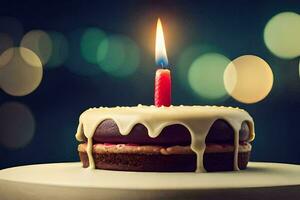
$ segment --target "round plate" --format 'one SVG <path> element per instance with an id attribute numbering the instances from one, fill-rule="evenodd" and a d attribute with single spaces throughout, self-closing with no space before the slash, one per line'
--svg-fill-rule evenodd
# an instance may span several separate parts
<path id="1" fill-rule="evenodd" d="M 0 171 L 0 190 L 1 200 L 47 200 L 51 199 L 60 200 L 95 200 L 103 199 L 107 200 L 114 199 L 149 199 L 153 200 L 158 199 L 193 199 L 208 198 L 211 200 L 222 199 L 222 200 L 235 198 L 246 199 L 296 199 L 300 196 L 300 166 L 296 165 L 269 163 L 259 163 L 251 162 L 247 170 L 232 172 L 202 173 L 161 173 L 139 172 L 129 172 L 83 169 L 80 163 L 66 163 L 33 165 L 6 169 Z"/>

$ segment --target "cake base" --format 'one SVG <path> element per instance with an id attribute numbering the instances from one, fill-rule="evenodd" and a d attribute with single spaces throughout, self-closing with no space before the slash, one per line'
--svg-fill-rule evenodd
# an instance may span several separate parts
<path id="1" fill-rule="evenodd" d="M 197 155 L 191 150 L 190 146 L 173 146 L 169 147 L 145 145 L 121 144 L 94 144 L 92 152 L 93 156 L 93 160 L 96 169 L 100 169 L 124 171 L 153 172 L 195 172 L 197 168 Z M 230 171 L 235 171 L 234 162 L 234 146 L 226 144 L 221 145 L 215 144 L 206 144 L 205 151 L 203 157 L 203 164 L 204 168 L 207 172 Z M 239 151 L 237 157 L 237 162 L 238 168 L 242 170 L 246 169 L 251 153 L 251 146 L 249 143 L 239 144 Z M 86 153 L 87 145 L 81 143 L 78 147 L 79 156 L 84 168 L 89 167 L 89 158 L 87 152 Z"/>
<path id="2" fill-rule="evenodd" d="M 163 199 L 207 199 L 214 200 L 239 199 L 248 200 L 252 199 L 261 200 L 268 200 L 297 199 L 300 195 L 300 166 L 296 165 L 269 163 L 250 163 L 247 170 L 231 172 L 201 173 L 160 173 L 138 172 L 125 172 L 102 170 L 97 170 L 83 169 L 80 163 L 67 163 L 53 164 L 35 165 L 12 168 L 0 170 L 0 188 L 1 200 L 40 200 L 44 199 L 67 200 L 97 200 L 101 199 L 112 200 L 118 199 L 133 200 L 152 199 L 150 200 Z"/>
<path id="3" fill-rule="evenodd" d="M 93 155 L 96 169 L 103 169 L 123 171 L 129 171 L 152 172 L 195 172 L 196 168 L 196 154 L 166 155 L 154 155 L 132 154 L 116 153 L 112 154 L 106 154 L 94 153 Z M 205 153 L 203 159 L 204 163 L 204 167 L 208 172 L 225 171 L 233 171 L 233 161 L 234 157 L 233 152 L 225 152 L 223 153 Z M 250 151 L 248 152 L 239 152 L 238 159 L 238 165 L 240 170 L 246 169 L 250 156 Z M 86 168 L 89 166 L 89 160 L 86 152 L 79 152 L 80 159 L 83 164 L 83 167 Z"/>

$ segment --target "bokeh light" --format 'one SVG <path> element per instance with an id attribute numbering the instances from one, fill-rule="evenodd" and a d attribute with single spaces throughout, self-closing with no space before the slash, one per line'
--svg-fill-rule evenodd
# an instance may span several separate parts
<path id="1" fill-rule="evenodd" d="M 82 36 L 81 41 L 81 51 L 83 56 L 86 61 L 93 64 L 97 64 L 97 53 L 98 47 L 102 41 L 106 38 L 106 34 L 101 30 L 98 28 L 90 28 L 86 29 Z"/>
<path id="2" fill-rule="evenodd" d="M 23 96 L 29 94 L 35 90 L 39 85 L 41 83 L 43 72 L 42 64 L 38 56 L 32 51 L 25 48 L 22 47 L 18 48 L 11 48 L 7 50 L 1 54 L 0 59 L 0 87 L 7 93 L 14 96 Z"/>
<path id="3" fill-rule="evenodd" d="M 86 29 L 78 29 L 74 31 L 73 31 L 68 34 L 69 44 L 69 55 L 72 55 L 67 58 L 67 59 L 65 63 L 65 66 L 72 72 L 78 75 L 86 76 L 91 77 L 99 75 L 101 72 L 100 68 L 99 68 L 98 64 L 92 64 L 87 62 L 84 58 L 81 50 L 81 46 L 80 42 L 84 33 L 85 33 Z"/>
<path id="4" fill-rule="evenodd" d="M 7 148 L 12 149 L 18 149 L 24 147 L 30 143 L 34 135 L 35 129 L 35 120 L 29 108 L 25 105 L 21 103 L 15 102 L 10 102 L 0 105 L 0 125 L 1 129 L 0 136 L 0 144 Z"/>
<path id="5" fill-rule="evenodd" d="M 215 52 L 218 50 L 214 47 L 209 45 L 203 44 L 200 45 L 192 45 L 182 50 L 182 52 L 178 58 L 176 65 L 177 66 L 172 69 L 174 71 L 176 76 L 181 84 L 183 86 L 187 89 L 191 88 L 190 87 L 190 85 L 188 83 L 188 74 L 189 68 L 196 59 L 201 55 L 205 53 L 214 52 Z"/>
<path id="6" fill-rule="evenodd" d="M 245 55 L 237 58 L 230 62 L 225 71 L 224 76 L 224 81 L 225 87 L 228 92 L 232 97 L 238 101 L 245 103 L 255 103 L 262 100 L 268 95 L 272 88 L 273 84 L 273 73 L 268 63 L 259 57 L 252 55 Z"/>
<path id="7" fill-rule="evenodd" d="M 52 41 L 50 37 L 45 31 L 39 30 L 32 30 L 24 35 L 21 42 L 21 46 L 25 48 L 27 48 L 35 52 L 39 57 L 43 65 L 45 65 L 48 61 L 49 60 L 52 53 Z"/>
<path id="8" fill-rule="evenodd" d="M 97 55 L 98 63 L 102 70 L 113 76 L 118 77 L 124 77 L 133 74 L 136 70 L 139 64 L 140 60 L 140 51 L 138 47 L 134 41 L 129 38 L 125 36 L 119 35 L 114 35 L 109 37 L 101 42 L 98 48 Z"/>
<path id="9" fill-rule="evenodd" d="M 217 100 L 223 100 L 228 96 L 224 85 L 223 76 L 225 70 L 230 61 L 228 58 L 223 55 L 216 53 L 209 53 L 202 55 L 195 60 L 192 64 L 189 70 L 188 75 L 188 79 L 190 86 L 194 92 L 204 99 Z"/>
<path id="10" fill-rule="evenodd" d="M 23 35 L 23 27 L 20 21 L 15 18 L 11 17 L 1 17 L 0 20 L 0 33 L 2 33 L 6 34 L 11 38 L 13 42 L 13 46 L 19 45 L 19 43 Z"/>
<path id="11" fill-rule="evenodd" d="M 264 30 L 264 40 L 266 45 L 271 52 L 277 56 L 283 58 L 294 58 L 300 55 L 300 17 L 297 13 L 289 12 L 284 12 L 276 15 L 270 19 L 266 26 Z"/>
<path id="12" fill-rule="evenodd" d="M 13 40 L 11 36 L 5 33 L 0 33 L 0 54 L 4 52 L 6 50 L 14 46 L 14 44 Z"/>
<path id="13" fill-rule="evenodd" d="M 69 47 L 68 42 L 66 38 L 62 33 L 54 31 L 49 31 L 48 33 L 52 42 L 52 52 L 48 62 L 45 68 L 55 68 L 60 66 L 63 65 L 66 60 L 68 56 L 69 51 Z"/>

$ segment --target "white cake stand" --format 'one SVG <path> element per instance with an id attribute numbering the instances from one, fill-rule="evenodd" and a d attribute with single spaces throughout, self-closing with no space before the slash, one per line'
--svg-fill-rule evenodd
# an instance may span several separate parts
<path id="1" fill-rule="evenodd" d="M 253 199 L 257 200 L 264 199 L 280 200 L 293 199 L 300 199 L 300 166 L 296 165 L 267 163 L 259 163 L 251 162 L 247 170 L 235 172 L 205 173 L 158 173 L 136 172 L 125 172 L 82 169 L 80 163 L 66 163 L 35 165 L 11 168 L 0 171 L 0 199 L 3 200 L 103 200 L 114 200 L 123 199 L 137 200 L 147 199 L 151 200 L 176 199 L 186 200 L 188 199 L 229 200 L 237 199 L 242 200 Z"/>

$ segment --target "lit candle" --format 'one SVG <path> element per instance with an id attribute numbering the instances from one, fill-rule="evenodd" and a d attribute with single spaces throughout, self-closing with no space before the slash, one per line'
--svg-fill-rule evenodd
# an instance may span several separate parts
<path id="1" fill-rule="evenodd" d="M 162 68 L 158 69 L 157 68 L 155 79 L 155 94 L 154 96 L 155 106 L 159 107 L 162 106 L 170 106 L 171 104 L 171 74 L 169 69 L 165 68 L 168 67 L 168 60 L 166 52 L 165 44 L 162 26 L 160 19 L 159 18 L 157 22 L 156 39 L 155 54 L 156 64 Z"/>

